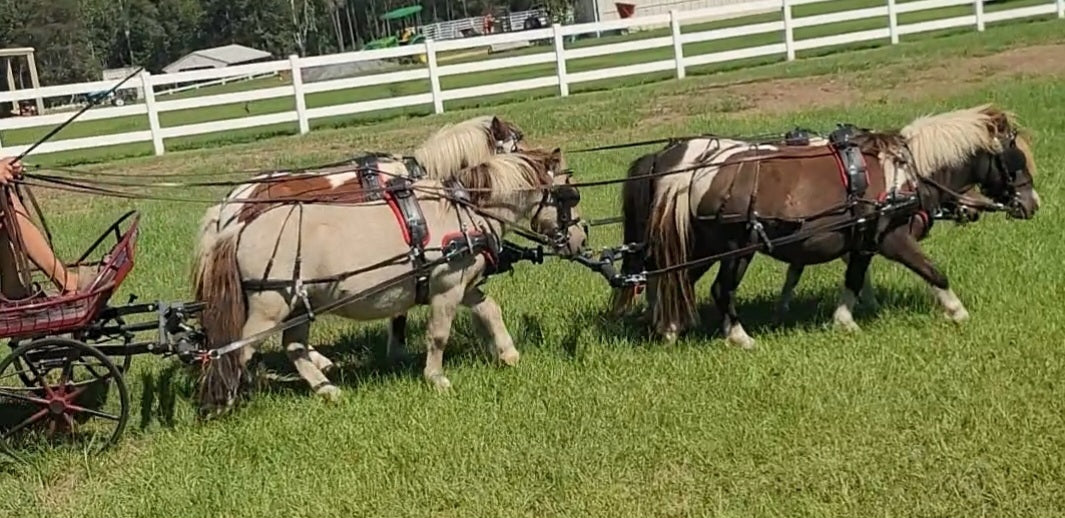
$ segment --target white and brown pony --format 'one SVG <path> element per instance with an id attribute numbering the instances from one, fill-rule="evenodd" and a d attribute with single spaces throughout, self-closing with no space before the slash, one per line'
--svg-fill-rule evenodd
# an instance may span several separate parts
<path id="1" fill-rule="evenodd" d="M 368 193 L 356 178 L 303 175 L 278 183 L 289 193 L 272 204 L 246 204 L 220 232 L 201 235 L 194 278 L 196 297 L 207 305 L 201 318 L 210 350 L 268 330 L 312 308 L 344 300 L 380 283 L 412 273 L 412 234 L 394 202 L 397 192 L 385 201 L 368 201 Z M 534 232 L 567 237 L 557 252 L 565 255 L 580 250 L 586 237 L 578 226 L 559 230 L 552 192 L 569 183 L 560 149 L 552 152 L 536 150 L 490 156 L 483 164 L 456 171 L 452 183 L 429 178 L 414 181 L 408 194 L 413 195 L 424 223 L 424 261 L 436 261 L 453 240 L 469 235 L 494 236 L 496 243 L 517 223 L 528 219 Z M 359 321 L 395 318 L 415 306 L 421 290 L 430 309 L 424 378 L 439 390 L 451 386 L 442 369 L 443 353 L 458 306 L 469 307 L 492 343 L 495 356 L 505 365 L 516 365 L 520 356 L 502 320 L 499 305 L 477 287 L 490 267 L 491 253 L 462 255 L 450 262 L 427 269 L 424 284 L 411 277 L 374 295 L 342 305 L 334 314 Z M 257 343 L 209 362 L 205 367 L 200 396 L 202 408 L 209 410 L 233 403 Z M 309 323 L 285 330 L 281 342 L 298 371 L 316 393 L 330 400 L 340 393 L 323 372 L 332 362 L 307 347 Z M 295 283 L 286 282 L 293 271 L 304 281 L 302 295 Z M 401 164 L 382 160 L 384 171 Z M 205 216 L 206 229 L 217 213 Z"/>
<path id="2" fill-rule="evenodd" d="M 320 175 L 330 179 L 330 186 L 347 184 L 349 189 L 354 185 L 351 180 L 359 175 L 358 168 L 379 170 L 389 176 L 423 176 L 440 181 L 445 181 L 457 172 L 468 167 L 485 163 L 494 155 L 525 150 L 524 133 L 516 124 L 494 115 L 486 115 L 472 118 L 440 128 L 415 149 L 410 157 L 378 153 L 361 155 L 330 166 L 305 170 L 281 170 L 261 174 L 236 187 L 227 194 L 222 203 L 209 209 L 200 234 L 208 237 L 233 224 L 254 205 L 264 200 L 293 196 L 292 186 L 278 182 L 293 176 Z M 407 314 L 400 314 L 391 319 L 389 329 L 388 356 L 394 359 L 405 356 Z M 303 192 L 298 194 L 308 198 L 314 193 Z M 318 354 L 311 348 L 311 355 Z"/>
<path id="3" fill-rule="evenodd" d="M 867 187 L 855 195 L 837 152 L 828 146 L 779 146 L 712 138 L 688 140 L 639 158 L 630 165 L 628 175 L 639 179 L 625 184 L 622 197 L 626 240 L 648 243 L 648 253 L 627 256 L 621 270 L 626 273 L 639 272 L 647 264 L 652 269 L 671 269 L 648 279 L 648 300 L 655 329 L 668 339 L 674 339 L 696 321 L 694 282 L 716 262 L 714 258 L 726 253 L 711 291 L 723 319 L 722 329 L 729 342 L 751 348 L 755 342 L 744 330 L 735 309 L 734 296 L 758 244 L 768 240 L 779 244 L 761 252 L 789 264 L 819 264 L 849 255 L 844 292 L 833 318 L 845 328 L 856 329 L 851 313 L 873 254 L 879 254 L 912 270 L 931 285 L 950 319 L 961 321 L 968 315 L 946 278 L 924 253 L 908 227 L 915 208 L 931 213 L 949 201 L 957 202 L 965 191 L 976 186 L 990 199 L 1009 208 L 1011 216 L 1030 219 L 1040 206 L 1032 181 L 1035 164 L 1021 131 L 1010 114 L 991 106 L 981 106 L 919 119 L 900 132 L 866 132 L 852 137 L 865 168 Z M 623 310 L 635 299 L 631 289 L 615 292 L 615 311 Z M 679 170 L 686 172 L 653 178 L 651 172 Z M 885 205 L 908 208 L 884 212 Z"/>

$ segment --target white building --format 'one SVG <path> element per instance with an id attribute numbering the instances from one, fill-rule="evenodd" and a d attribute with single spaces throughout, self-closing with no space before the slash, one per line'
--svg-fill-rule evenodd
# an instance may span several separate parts
<path id="1" fill-rule="evenodd" d="M 749 3 L 749 0 L 624 0 L 618 3 L 632 4 L 636 6 L 633 16 L 638 17 L 667 13 L 672 10 L 683 11 L 694 10 L 712 7 L 727 6 Z M 616 4 L 613 0 L 576 0 L 575 18 L 577 23 L 615 20 L 620 18 Z M 716 17 L 717 19 L 730 18 L 762 13 L 772 11 L 760 10 L 753 10 L 724 17 Z M 699 21 L 712 21 L 713 17 L 698 20 Z M 655 28 L 650 26 L 639 28 Z"/>

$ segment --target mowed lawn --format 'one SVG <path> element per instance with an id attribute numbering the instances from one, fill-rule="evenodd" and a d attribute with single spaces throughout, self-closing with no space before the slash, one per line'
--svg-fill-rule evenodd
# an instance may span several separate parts
<path id="1" fill-rule="evenodd" d="M 525 264 L 488 284 L 524 357 L 518 367 L 504 370 L 488 364 L 465 312 L 459 318 L 444 367 L 455 387 L 450 395 L 435 394 L 420 378 L 420 366 L 391 368 L 383 362 L 384 327 L 324 319 L 313 328 L 312 343 L 339 363 L 345 398 L 334 406 L 316 400 L 302 382 L 270 382 L 249 404 L 225 419 L 205 424 L 193 420 L 187 379 L 159 358 L 138 358 L 130 382 L 134 406 L 125 439 L 113 452 L 91 458 L 57 452 L 36 454 L 30 466 L 7 465 L 0 475 L 0 516 L 20 517 L 209 516 L 213 517 L 336 516 L 1057 516 L 1065 506 L 1062 300 L 1065 294 L 1061 213 L 1065 84 L 1053 58 L 1043 70 L 1019 63 L 1039 50 L 1014 49 L 995 62 L 961 60 L 1002 48 L 1002 39 L 969 38 L 964 46 L 945 40 L 828 57 L 801 65 L 824 76 L 802 79 L 790 64 L 762 70 L 789 80 L 743 85 L 740 90 L 709 87 L 705 78 L 502 106 L 491 110 L 520 124 L 531 142 L 564 149 L 710 131 L 741 135 L 786 130 L 798 125 L 826 130 L 844 120 L 877 128 L 903 125 L 918 115 L 993 101 L 1018 113 L 1033 133 L 1043 208 L 1033 221 L 1017 221 L 993 214 L 966 228 L 940 222 L 923 246 L 948 275 L 973 318 L 960 328 L 944 320 L 922 280 L 879 258 L 871 269 L 882 307 L 878 314 L 858 310 L 862 334 L 849 335 L 828 326 L 842 277 L 840 263 L 808 268 L 787 321 L 775 325 L 771 318 L 785 266 L 763 257 L 755 260 L 739 293 L 739 313 L 760 346 L 753 353 L 725 346 L 707 294 L 714 270 L 698 284 L 707 327 L 670 347 L 663 346 L 637 325 L 604 317 L 609 290 L 601 278 L 570 263 Z M 144 298 L 187 298 L 189 262 L 202 204 L 132 202 L 41 192 L 65 257 L 131 206 L 143 211 L 138 265 L 116 303 L 132 292 Z M 95 166 L 94 170 L 146 174 L 228 173 L 242 169 L 323 162 L 371 149 L 402 151 L 442 124 L 490 111 L 486 109 L 344 130 Z M 616 178 L 644 148 L 568 156 L 579 179 Z M 617 187 L 584 189 L 585 217 L 617 215 Z M 596 246 L 619 242 L 618 227 L 598 227 L 591 237 Z M 422 349 L 424 311 L 413 311 L 410 343 Z M 293 374 L 283 354 L 270 347 L 265 362 L 283 375 Z M 1048 56 L 1060 51 L 1065 38 L 1043 39 Z M 175 194 L 219 198 L 221 191 L 183 190 Z M 890 67 L 849 66 L 878 60 Z"/>

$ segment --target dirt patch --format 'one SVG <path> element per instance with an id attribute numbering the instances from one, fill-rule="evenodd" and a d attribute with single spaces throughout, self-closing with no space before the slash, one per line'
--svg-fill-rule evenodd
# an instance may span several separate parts
<path id="1" fill-rule="evenodd" d="M 963 58 L 930 68 L 915 69 L 907 65 L 894 65 L 854 76 L 847 72 L 819 76 L 761 81 L 724 85 L 696 85 L 676 94 L 659 96 L 643 111 L 647 119 L 667 123 L 674 123 L 696 114 L 711 112 L 737 112 L 747 114 L 776 114 L 805 109 L 871 102 L 909 100 L 957 94 L 959 85 L 971 84 L 975 86 L 1018 76 L 1065 76 L 1065 44 L 1018 48 L 987 56 Z M 715 110 L 713 105 L 721 98 L 730 98 L 743 108 L 737 110 Z"/>

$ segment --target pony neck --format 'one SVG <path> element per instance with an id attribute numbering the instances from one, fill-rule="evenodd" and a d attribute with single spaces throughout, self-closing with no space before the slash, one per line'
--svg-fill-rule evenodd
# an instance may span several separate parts
<path id="1" fill-rule="evenodd" d="M 955 201 L 955 197 L 965 192 L 971 187 L 980 183 L 979 172 L 980 167 L 986 165 L 989 158 L 985 153 L 976 152 L 960 166 L 937 171 L 930 176 L 932 180 L 953 192 L 945 192 L 940 188 L 930 185 L 929 194 L 924 197 L 931 203 L 924 203 L 926 209 L 937 209 L 949 202 Z"/>

